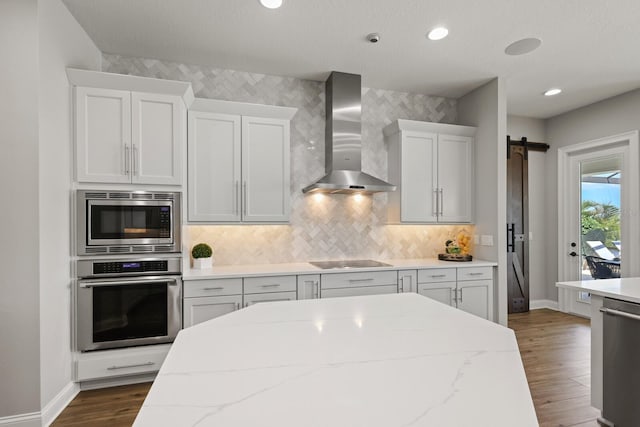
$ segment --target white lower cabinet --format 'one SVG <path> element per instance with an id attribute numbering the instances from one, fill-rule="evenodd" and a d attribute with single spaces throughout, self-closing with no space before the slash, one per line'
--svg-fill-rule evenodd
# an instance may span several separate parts
<path id="1" fill-rule="evenodd" d="M 374 295 L 398 293 L 397 285 L 383 285 L 381 286 L 357 286 L 346 288 L 335 288 L 323 290 L 321 294 L 322 298 L 344 297 L 351 296 Z"/>
<path id="2" fill-rule="evenodd" d="M 289 276 L 269 276 L 244 278 L 244 307 L 261 302 L 269 302 L 295 300 L 297 299 L 297 283 L 296 276 L 293 275 Z"/>
<path id="3" fill-rule="evenodd" d="M 114 377 L 149 374 L 159 370 L 170 349 L 170 344 L 157 345 L 81 353 L 77 353 L 76 373 L 75 377 L 76 381 L 88 381 Z"/>
<path id="4" fill-rule="evenodd" d="M 231 278 L 227 279 L 209 279 L 184 281 L 183 318 L 183 327 L 186 328 L 237 310 L 241 308 L 243 288 L 241 278 Z"/>
<path id="5" fill-rule="evenodd" d="M 301 275 L 297 277 L 297 296 L 299 300 L 306 299 L 316 299 L 320 298 L 320 275 Z"/>
<path id="6" fill-rule="evenodd" d="M 264 302 L 288 301 L 292 301 L 297 299 L 296 291 L 290 291 L 288 292 L 275 292 L 256 294 L 251 294 L 245 295 L 244 300 L 244 308 L 254 304 Z"/>
<path id="7" fill-rule="evenodd" d="M 417 293 L 417 270 L 399 270 L 398 273 L 398 293 Z"/>
<path id="8" fill-rule="evenodd" d="M 466 268 L 427 269 L 418 271 L 418 293 L 443 303 L 457 308 L 488 320 L 493 320 L 493 267 L 470 267 Z"/>

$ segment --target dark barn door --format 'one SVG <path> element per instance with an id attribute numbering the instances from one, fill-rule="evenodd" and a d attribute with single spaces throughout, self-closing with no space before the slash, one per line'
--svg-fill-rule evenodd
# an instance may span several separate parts
<path id="1" fill-rule="evenodd" d="M 508 289 L 508 313 L 529 312 L 529 266 L 528 227 L 528 165 L 526 148 L 517 146 L 509 146 L 509 154 L 507 162 L 507 251 L 508 271 L 507 275 Z"/>

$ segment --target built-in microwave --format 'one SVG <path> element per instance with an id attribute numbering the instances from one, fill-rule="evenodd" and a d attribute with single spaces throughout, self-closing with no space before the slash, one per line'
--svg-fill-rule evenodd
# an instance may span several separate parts
<path id="1" fill-rule="evenodd" d="M 181 252 L 180 226 L 180 192 L 169 192 L 78 190 L 76 194 L 77 216 L 77 255 L 85 255 L 147 253 L 166 253 Z"/>

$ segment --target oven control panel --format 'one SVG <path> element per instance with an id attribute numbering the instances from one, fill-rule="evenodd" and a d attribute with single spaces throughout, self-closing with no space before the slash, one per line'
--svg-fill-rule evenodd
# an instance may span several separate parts
<path id="1" fill-rule="evenodd" d="M 109 274 L 132 273 L 161 272 L 168 272 L 168 262 L 165 260 L 157 260 L 155 261 L 134 261 L 112 262 L 99 262 L 93 264 L 93 274 Z"/>
<path id="2" fill-rule="evenodd" d="M 181 258 L 170 258 L 162 259 L 158 258 L 134 259 L 85 260 L 79 260 L 77 265 L 78 269 L 77 274 L 78 278 L 83 278 L 113 276 L 131 276 L 154 275 L 180 274 L 181 270 Z"/>

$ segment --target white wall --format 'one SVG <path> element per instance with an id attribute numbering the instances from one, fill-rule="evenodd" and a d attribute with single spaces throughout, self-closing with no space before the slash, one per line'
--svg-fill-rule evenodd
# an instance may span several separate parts
<path id="1" fill-rule="evenodd" d="M 464 96 L 458 100 L 458 115 L 459 123 L 478 127 L 475 142 L 475 156 L 476 234 L 493 236 L 494 246 L 475 246 L 474 255 L 479 258 L 498 262 L 494 309 L 497 314 L 497 320 L 505 326 L 507 322 L 506 246 L 506 94 L 504 80 L 497 78 Z"/>
<path id="2" fill-rule="evenodd" d="M 60 0 L 38 0 L 39 47 L 39 77 L 40 81 L 39 102 L 40 163 L 39 167 L 40 241 L 40 271 L 47 273 L 40 276 L 40 332 L 41 404 L 44 408 L 71 382 L 70 299 L 70 199 L 72 147 L 72 107 L 71 90 L 64 70 L 69 67 L 99 70 L 101 66 L 101 53 Z"/>
<path id="3" fill-rule="evenodd" d="M 546 157 L 546 239 L 548 243 L 546 247 L 547 255 L 547 298 L 557 300 L 558 293 L 554 283 L 558 280 L 558 249 L 557 184 L 557 149 L 561 147 L 639 129 L 640 125 L 640 90 L 636 90 L 551 118 L 546 121 L 546 142 L 552 146 Z M 635 213 L 635 220 L 640 221 Z"/>
<path id="4" fill-rule="evenodd" d="M 530 151 L 528 157 L 528 164 L 529 228 L 531 239 L 529 243 L 529 278 L 530 300 L 547 300 L 546 251 L 545 196 L 546 175 L 545 162 L 547 154 L 543 152 Z M 545 120 L 509 115 L 507 119 L 507 133 L 513 140 L 518 140 L 524 137 L 533 142 L 545 142 Z"/>
<path id="5" fill-rule="evenodd" d="M 39 357 L 39 252 L 38 147 L 38 95 L 37 0 L 2 0 L 0 4 L 0 56 L 2 63 L 0 70 L 0 146 L 0 198 L 2 206 L 0 210 L 0 269 L 2 273 L 0 283 L 0 417 L 38 412 L 40 408 Z"/>

